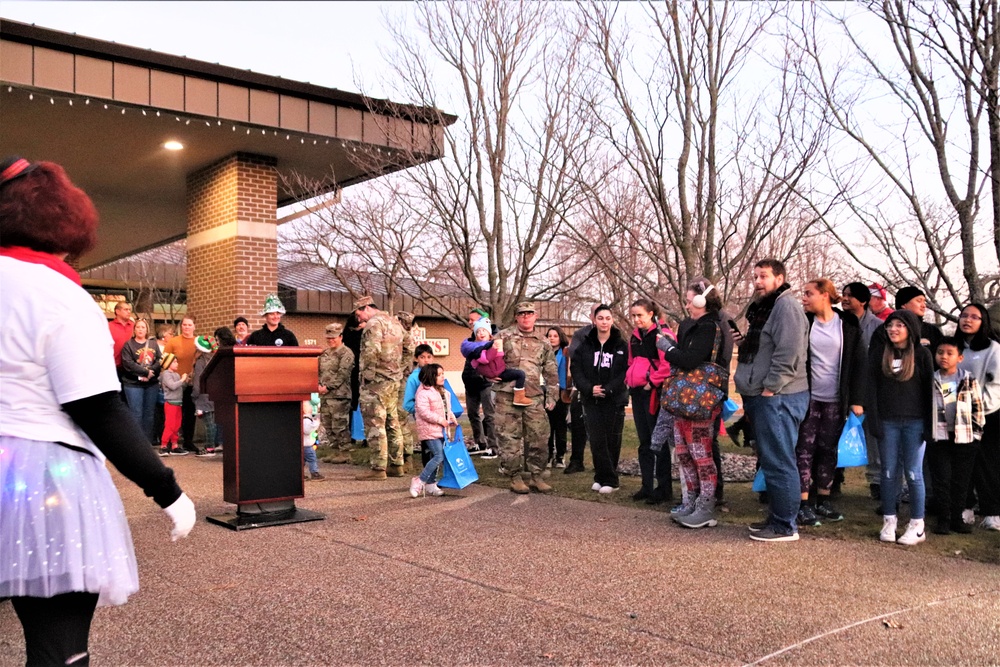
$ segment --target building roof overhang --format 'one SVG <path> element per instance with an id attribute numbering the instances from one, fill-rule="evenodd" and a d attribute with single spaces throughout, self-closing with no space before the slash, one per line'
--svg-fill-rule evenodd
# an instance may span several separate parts
<path id="1" fill-rule="evenodd" d="M 275 157 L 281 182 L 277 205 L 286 205 L 317 194 L 297 186 L 294 175 L 340 188 L 443 156 L 444 129 L 457 119 L 436 109 L 369 98 L 358 94 L 0 19 L 0 153 L 58 162 L 95 202 L 102 219 L 97 249 L 80 259 L 81 268 L 96 265 L 183 237 L 186 232 L 186 175 L 238 152 Z M 184 144 L 184 150 L 168 151 L 162 146 L 170 139 Z"/>

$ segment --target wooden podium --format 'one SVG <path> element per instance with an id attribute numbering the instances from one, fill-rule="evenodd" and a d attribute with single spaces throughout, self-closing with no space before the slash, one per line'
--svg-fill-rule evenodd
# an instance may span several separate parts
<path id="1" fill-rule="evenodd" d="M 317 385 L 317 358 L 322 350 L 317 347 L 237 347 L 219 349 L 204 371 L 201 381 L 201 390 L 207 392 L 215 406 L 215 419 L 221 429 L 224 446 L 224 501 L 238 505 L 236 513 L 206 517 L 209 522 L 237 530 L 323 519 L 323 514 L 296 508 L 294 499 L 304 497 L 302 416 L 300 402 L 309 400 Z"/>

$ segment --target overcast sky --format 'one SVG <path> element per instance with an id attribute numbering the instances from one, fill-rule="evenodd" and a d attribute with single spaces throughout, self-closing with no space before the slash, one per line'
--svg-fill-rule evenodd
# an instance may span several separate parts
<path id="1" fill-rule="evenodd" d="M 345 90 L 361 92 L 354 72 L 369 71 L 363 78 L 370 94 L 384 98 L 386 92 L 378 88 L 378 77 L 371 76 L 371 69 L 383 66 L 379 48 L 388 46 L 389 37 L 382 20 L 382 12 L 405 13 L 405 2 L 57 2 L 4 0 L 0 8 L 1 17 L 45 27 L 258 72 Z"/>

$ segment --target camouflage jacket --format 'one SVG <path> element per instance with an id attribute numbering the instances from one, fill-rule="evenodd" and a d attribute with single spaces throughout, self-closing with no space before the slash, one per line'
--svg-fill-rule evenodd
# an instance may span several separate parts
<path id="1" fill-rule="evenodd" d="M 325 386 L 329 391 L 324 397 L 351 399 L 352 395 L 351 386 L 351 376 L 354 365 L 354 353 L 343 344 L 336 348 L 329 347 L 322 352 L 318 359 L 319 375 L 319 384 Z"/>
<path id="2" fill-rule="evenodd" d="M 379 312 L 369 319 L 362 332 L 359 360 L 360 375 L 363 383 L 385 381 L 402 382 L 404 369 L 403 358 L 403 344 L 406 333 L 396 317 L 384 312 Z"/>
<path id="3" fill-rule="evenodd" d="M 507 369 L 520 369 L 526 373 L 526 397 L 542 396 L 541 379 L 544 376 L 546 386 L 559 386 L 558 371 L 555 357 L 550 344 L 544 334 L 544 329 L 536 326 L 532 333 L 522 333 L 516 325 L 498 332 L 497 337 L 503 341 L 504 359 Z M 502 382 L 494 385 L 494 390 L 500 392 L 513 393 L 514 382 Z"/>

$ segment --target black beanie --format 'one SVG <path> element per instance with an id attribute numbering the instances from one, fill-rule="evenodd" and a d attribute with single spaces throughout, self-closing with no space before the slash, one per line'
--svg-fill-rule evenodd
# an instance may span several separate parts
<path id="1" fill-rule="evenodd" d="M 896 293 L 895 300 L 895 309 L 899 310 L 916 297 L 926 295 L 918 287 L 908 286 L 901 289 Z"/>
<path id="2" fill-rule="evenodd" d="M 863 304 L 867 305 L 870 301 L 871 295 L 869 287 L 863 283 L 859 282 L 853 282 L 844 286 L 844 290 L 848 291 L 852 297 Z"/>

